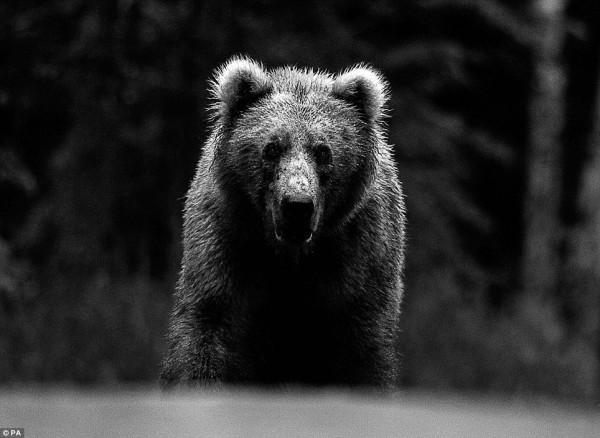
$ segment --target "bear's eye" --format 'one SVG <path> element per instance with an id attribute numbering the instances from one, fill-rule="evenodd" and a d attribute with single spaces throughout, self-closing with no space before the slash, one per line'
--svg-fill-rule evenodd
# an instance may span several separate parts
<path id="1" fill-rule="evenodd" d="M 323 144 L 320 144 L 315 147 L 315 151 L 314 151 L 316 163 L 319 165 L 326 165 L 331 163 L 332 157 L 331 149 L 327 145 Z"/>
<path id="2" fill-rule="evenodd" d="M 269 142 L 265 147 L 263 150 L 263 158 L 270 161 L 275 160 L 279 157 L 281 149 L 279 144 L 276 142 Z"/>

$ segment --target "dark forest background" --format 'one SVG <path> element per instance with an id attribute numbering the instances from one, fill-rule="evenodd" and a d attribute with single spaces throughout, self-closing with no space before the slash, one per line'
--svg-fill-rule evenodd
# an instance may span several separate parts
<path id="1" fill-rule="evenodd" d="M 207 81 L 216 67 L 235 54 L 246 54 L 272 67 L 287 64 L 337 71 L 357 62 L 367 62 L 381 70 L 391 83 L 389 142 L 393 144 L 408 203 L 409 238 L 403 323 L 401 384 L 406 387 L 472 390 L 488 393 L 535 394 L 569 400 L 600 400 L 600 3 L 596 0 L 450 0 L 305 1 L 301 2 L 188 0 L 28 1 L 0 2 L 0 384 L 12 386 L 33 383 L 109 384 L 155 382 L 164 345 L 164 334 L 181 255 L 180 240 L 183 199 L 207 132 Z"/>

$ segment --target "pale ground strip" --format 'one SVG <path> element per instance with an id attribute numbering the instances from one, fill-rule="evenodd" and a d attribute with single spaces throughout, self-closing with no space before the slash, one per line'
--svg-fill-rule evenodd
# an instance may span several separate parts
<path id="1" fill-rule="evenodd" d="M 230 391 L 218 393 L 163 395 L 156 391 L 86 392 L 71 390 L 4 390 L 0 396 L 0 427 L 24 427 L 26 438 L 83 437 L 89 438 L 138 437 L 311 437 L 525 437 L 529 438 L 568 437 L 600 437 L 600 407 L 565 406 L 549 403 L 501 402 L 496 400 L 408 393 L 400 394 L 392 399 L 361 394 L 330 391 L 289 393 Z"/>

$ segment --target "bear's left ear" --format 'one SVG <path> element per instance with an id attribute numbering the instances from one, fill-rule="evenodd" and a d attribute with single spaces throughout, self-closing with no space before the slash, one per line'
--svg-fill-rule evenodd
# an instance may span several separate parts
<path id="1" fill-rule="evenodd" d="M 335 78 L 332 88 L 332 93 L 337 97 L 355 106 L 364 117 L 368 123 L 378 122 L 384 114 L 385 110 L 385 105 L 388 99 L 388 87 L 386 82 L 383 78 L 380 73 L 366 66 L 357 66 L 346 71 Z"/>
<path id="2" fill-rule="evenodd" d="M 231 121 L 236 118 L 239 114 L 272 90 L 272 83 L 270 78 L 267 73 L 260 64 L 248 58 L 242 57 L 234 57 L 215 72 L 215 78 L 211 83 L 211 93 L 213 98 L 217 101 L 213 106 L 217 116 L 223 117 L 226 121 Z"/>

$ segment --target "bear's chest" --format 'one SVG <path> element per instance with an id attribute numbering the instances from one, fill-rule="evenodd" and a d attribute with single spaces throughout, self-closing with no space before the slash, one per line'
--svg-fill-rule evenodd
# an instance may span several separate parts
<path id="1" fill-rule="evenodd" d="M 335 306 L 328 292 L 328 281 L 314 276 L 302 278 L 291 277 L 287 280 L 265 282 L 265 294 L 254 315 L 253 321 L 254 329 L 253 344 L 265 379 L 271 382 L 281 381 L 316 384 L 332 380 L 330 365 L 335 364 L 352 336 L 347 317 L 348 313 L 339 302 Z"/>

